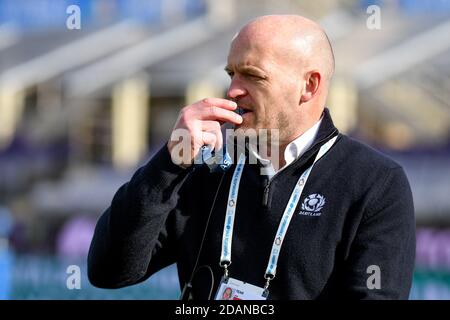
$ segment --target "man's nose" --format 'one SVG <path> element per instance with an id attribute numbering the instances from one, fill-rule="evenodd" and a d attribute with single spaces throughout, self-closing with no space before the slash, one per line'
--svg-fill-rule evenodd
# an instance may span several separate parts
<path id="1" fill-rule="evenodd" d="M 231 83 L 227 91 L 227 96 L 231 99 L 235 99 L 240 98 L 246 95 L 247 93 L 246 89 L 243 86 L 235 77 L 231 82 Z"/>

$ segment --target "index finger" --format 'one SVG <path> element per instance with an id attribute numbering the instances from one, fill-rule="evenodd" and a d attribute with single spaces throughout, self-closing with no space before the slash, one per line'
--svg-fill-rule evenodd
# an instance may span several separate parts
<path id="1" fill-rule="evenodd" d="M 231 122 L 237 124 L 241 124 L 243 120 L 242 116 L 233 111 L 224 109 L 217 106 L 211 106 L 209 107 L 201 108 L 199 112 L 199 118 L 202 120 L 213 120 L 223 122 Z"/>
<path id="2" fill-rule="evenodd" d="M 215 106 L 223 108 L 229 110 L 234 110 L 237 108 L 237 104 L 233 101 L 225 99 L 219 98 L 206 98 L 199 101 L 199 103 L 204 107 L 210 107 Z"/>

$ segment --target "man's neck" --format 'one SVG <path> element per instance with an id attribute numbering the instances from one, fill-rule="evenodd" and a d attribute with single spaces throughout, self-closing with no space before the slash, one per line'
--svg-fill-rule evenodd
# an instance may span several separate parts
<path id="1" fill-rule="evenodd" d="M 277 171 L 282 168 L 286 165 L 285 152 L 286 149 L 290 143 L 297 139 L 310 129 L 320 121 L 322 114 L 316 119 L 310 121 L 310 123 L 294 133 L 289 135 L 288 138 L 280 139 L 276 145 L 272 145 L 271 139 L 270 138 L 267 144 L 267 153 L 266 151 L 267 158 L 272 164 L 275 171 Z M 276 153 L 272 155 L 272 149 Z M 278 155 L 278 159 L 276 158 Z"/>

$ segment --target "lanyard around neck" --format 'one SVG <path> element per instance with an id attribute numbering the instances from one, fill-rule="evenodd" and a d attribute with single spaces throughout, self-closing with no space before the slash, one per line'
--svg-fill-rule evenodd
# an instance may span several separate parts
<path id="1" fill-rule="evenodd" d="M 312 165 L 301 175 L 296 184 L 285 209 L 273 242 L 272 248 L 268 264 L 264 276 L 267 281 L 266 288 L 268 287 L 270 281 L 275 277 L 277 264 L 281 247 L 294 212 L 301 197 L 305 185 L 315 163 L 330 149 L 337 139 L 337 135 L 323 145 L 316 156 Z M 222 241 L 222 247 L 220 261 L 220 266 L 225 267 L 225 276 L 228 276 L 227 266 L 231 264 L 231 249 L 235 214 L 240 181 L 245 163 L 245 154 L 241 153 L 233 175 L 229 192 Z"/>

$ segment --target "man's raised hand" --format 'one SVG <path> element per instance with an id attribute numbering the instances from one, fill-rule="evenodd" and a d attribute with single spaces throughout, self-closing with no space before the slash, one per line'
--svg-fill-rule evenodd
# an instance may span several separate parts
<path id="1" fill-rule="evenodd" d="M 180 112 L 167 146 L 173 162 L 186 168 L 190 166 L 198 155 L 202 146 L 207 145 L 216 150 L 220 150 L 223 145 L 223 139 L 221 129 L 221 125 L 226 122 L 237 124 L 241 124 L 243 120 L 241 116 L 234 112 L 238 105 L 234 102 L 229 100 L 218 98 L 205 98 L 193 104 L 183 107 Z"/>

